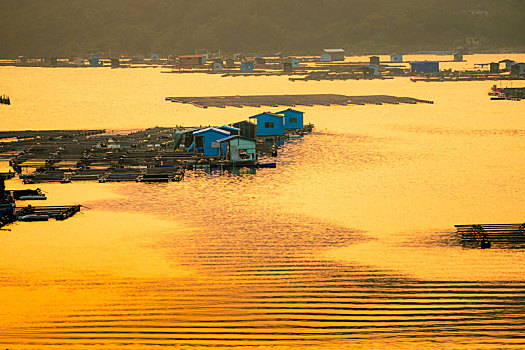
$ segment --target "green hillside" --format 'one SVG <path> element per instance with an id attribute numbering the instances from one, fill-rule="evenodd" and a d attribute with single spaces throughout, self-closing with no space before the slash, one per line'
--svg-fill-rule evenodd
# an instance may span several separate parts
<path id="1" fill-rule="evenodd" d="M 15 57 L 19 55 L 34 57 L 84 55 L 91 53 L 106 55 L 124 55 L 158 53 L 162 55 L 192 53 L 197 49 L 220 50 L 225 53 L 271 54 L 280 51 L 290 54 L 317 54 L 321 48 L 341 48 L 354 53 L 389 53 L 393 51 L 410 52 L 425 50 L 453 50 L 459 47 L 468 47 L 475 51 L 508 49 L 521 50 L 525 49 L 525 0 L 461 0 L 365 0 L 172 0 L 0 0 L 0 30 L 1 36 L 0 57 Z"/>

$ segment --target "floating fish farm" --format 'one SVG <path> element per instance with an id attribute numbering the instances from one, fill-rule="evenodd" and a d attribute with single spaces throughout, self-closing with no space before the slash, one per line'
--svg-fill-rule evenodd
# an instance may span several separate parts
<path id="1" fill-rule="evenodd" d="M 389 104 L 400 104 L 433 103 L 433 101 L 424 100 L 408 97 L 400 97 L 385 95 L 355 96 L 350 96 L 338 94 L 304 94 L 300 95 L 267 95 L 225 96 L 185 97 L 166 97 L 165 100 L 173 102 L 192 105 L 201 108 L 215 107 L 219 108 L 232 107 L 242 108 L 243 107 L 255 107 L 268 106 L 272 107 L 285 106 L 293 107 L 296 106 L 339 106 L 372 104 L 376 105 Z"/>

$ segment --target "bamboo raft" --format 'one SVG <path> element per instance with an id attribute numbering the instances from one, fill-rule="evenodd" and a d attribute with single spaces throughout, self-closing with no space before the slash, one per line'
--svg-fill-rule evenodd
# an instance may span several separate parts
<path id="1" fill-rule="evenodd" d="M 192 152 L 174 150 L 174 133 L 182 128 L 163 128 L 157 127 L 124 134 L 112 134 L 96 131 L 25 131 L 0 133 L 0 139 L 4 139 L 0 144 L 0 159 L 9 160 L 9 164 L 18 174 L 25 184 L 53 183 L 69 183 L 74 181 L 123 182 L 177 182 L 184 179 L 186 169 L 192 169 L 196 166 L 204 164 L 219 168 L 219 158 L 206 156 Z M 14 177 L 15 171 L 1 175 L 6 179 Z"/>
<path id="2" fill-rule="evenodd" d="M 482 74 L 474 74 L 470 75 L 450 75 L 452 76 L 442 75 L 416 76 L 409 79 L 413 82 L 456 82 L 479 81 L 499 81 L 506 80 L 504 81 L 517 80 L 525 80 L 525 77 L 512 76 L 508 75 Z"/>
<path id="3" fill-rule="evenodd" d="M 46 221 L 51 218 L 58 220 L 64 220 L 74 215 L 79 212 L 81 207 L 80 205 L 66 206 L 30 206 L 15 208 L 15 215 L 18 221 Z"/>
<path id="4" fill-rule="evenodd" d="M 488 248 L 525 248 L 525 223 L 519 223 L 517 224 L 485 224 L 463 225 L 455 225 L 458 235 L 463 247 L 470 248 L 474 248 L 479 247 L 483 249 Z"/>
<path id="5" fill-rule="evenodd" d="M 426 103 L 432 104 L 433 101 L 424 100 L 408 97 L 400 97 L 385 95 L 353 96 L 349 96 L 337 94 L 310 94 L 306 95 L 268 95 L 228 96 L 187 97 L 166 97 L 165 100 L 177 103 L 188 104 L 201 108 L 216 107 L 220 108 L 231 107 L 235 107 L 239 108 L 246 107 L 255 107 L 268 106 L 272 107 L 285 106 L 293 107 L 296 106 L 324 106 L 339 105 L 339 106 L 372 104 L 376 105 L 389 104 L 398 104 L 403 103 L 407 104 Z"/>
<path id="6" fill-rule="evenodd" d="M 493 96 L 497 96 L 497 98 L 492 98 L 495 99 L 502 99 L 520 101 L 521 99 L 525 99 L 525 87 L 512 88 L 504 87 L 506 88 L 501 88 L 493 87 L 489 95 Z"/>

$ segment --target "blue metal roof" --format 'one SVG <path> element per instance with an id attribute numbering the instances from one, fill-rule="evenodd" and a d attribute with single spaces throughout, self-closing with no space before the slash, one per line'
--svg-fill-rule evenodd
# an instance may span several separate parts
<path id="1" fill-rule="evenodd" d="M 250 119 L 260 117 L 258 116 L 267 115 L 272 116 L 278 118 L 276 117 L 280 118 L 284 118 L 284 116 L 277 114 L 269 112 L 265 112 L 249 117 Z"/>
<path id="2" fill-rule="evenodd" d="M 240 128 L 238 128 L 226 125 L 224 125 L 219 128 L 230 130 L 236 131 L 240 131 Z"/>
<path id="3" fill-rule="evenodd" d="M 193 133 L 193 135 L 197 135 L 205 133 L 212 131 L 220 133 L 227 135 L 231 134 L 229 132 L 218 128 L 212 127 L 208 127 L 208 128 L 197 131 Z"/>
<path id="4" fill-rule="evenodd" d="M 275 113 L 275 114 L 279 114 L 283 113 L 287 111 L 292 111 L 304 114 L 304 112 L 300 111 L 290 108 L 287 109 L 282 111 L 280 111 Z"/>
<path id="5" fill-rule="evenodd" d="M 216 142 L 222 143 L 223 142 L 233 139 L 237 138 L 241 138 L 247 140 L 254 141 L 255 143 L 255 140 L 250 138 L 238 135 L 233 135 L 217 140 Z"/>

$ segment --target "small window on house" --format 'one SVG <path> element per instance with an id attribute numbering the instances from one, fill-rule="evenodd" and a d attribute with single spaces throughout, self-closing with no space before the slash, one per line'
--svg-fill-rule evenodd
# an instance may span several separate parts
<path id="1" fill-rule="evenodd" d="M 265 124 L 265 128 L 272 128 L 274 127 L 274 123 L 272 122 L 266 122 Z"/>
<path id="2" fill-rule="evenodd" d="M 289 119 L 290 123 L 297 123 L 297 118 L 291 118 Z"/>
<path id="3" fill-rule="evenodd" d="M 242 159 L 246 160 L 251 158 L 249 154 L 248 154 L 246 149 L 239 149 L 239 157 Z"/>

